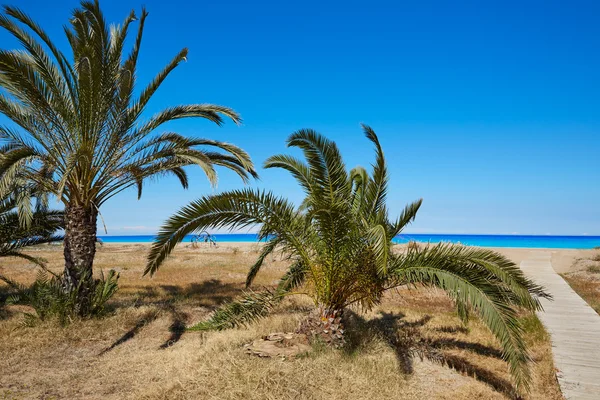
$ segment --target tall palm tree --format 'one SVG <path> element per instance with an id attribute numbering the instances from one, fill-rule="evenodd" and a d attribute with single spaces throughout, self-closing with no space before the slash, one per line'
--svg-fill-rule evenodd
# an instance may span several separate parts
<path id="1" fill-rule="evenodd" d="M 223 166 L 236 172 L 245 181 L 256 174 L 249 156 L 236 146 L 214 140 L 183 136 L 173 132 L 154 134 L 166 122 L 184 118 L 204 118 L 221 126 L 224 116 L 239 124 L 239 115 L 230 108 L 208 104 L 179 105 L 167 108 L 148 118 L 143 115 L 149 102 L 167 77 L 187 57 L 187 49 L 181 50 L 149 84 L 140 90 L 136 90 L 136 72 L 147 12 L 142 10 L 132 49 L 127 53 L 125 45 L 130 27 L 137 18 L 133 10 L 121 25 L 108 25 L 97 1 L 81 1 L 81 7 L 73 11 L 70 26 L 64 29 L 73 54 L 68 57 L 51 40 L 42 28 L 22 11 L 14 7 L 4 7 L 4 14 L 0 16 L 0 26 L 19 41 L 22 50 L 0 50 L 0 112 L 13 121 L 16 127 L 0 126 L 1 155 L 0 162 L 0 192 L 17 179 L 34 183 L 63 202 L 66 222 L 64 245 L 65 267 L 64 279 L 66 291 L 79 286 L 82 279 L 91 281 L 99 210 L 104 203 L 119 193 L 131 187 L 137 187 L 138 198 L 147 179 L 173 174 L 184 188 L 188 188 L 188 179 L 184 166 L 199 165 L 214 186 L 217 177 L 214 166 Z M 81 290 L 81 313 L 86 314 L 85 290 Z"/>
<path id="2" fill-rule="evenodd" d="M 266 161 L 265 168 L 282 168 L 290 172 L 307 195 L 298 209 L 288 201 L 271 193 L 248 189 L 231 191 L 201 198 L 185 207 L 165 222 L 154 243 L 147 264 L 146 273 L 153 274 L 181 239 L 189 233 L 206 229 L 228 227 L 234 230 L 260 224 L 259 239 L 265 241 L 261 254 L 249 271 L 246 283 L 251 284 L 268 254 L 279 249 L 290 256 L 291 265 L 275 290 L 261 293 L 249 292 L 241 299 L 216 311 L 210 319 L 192 329 L 223 329 L 247 323 L 265 315 L 284 296 L 300 292 L 311 296 L 318 311 L 318 319 L 328 327 L 339 319 L 345 308 L 355 305 L 367 310 L 379 303 L 385 291 L 399 286 L 419 284 L 438 287 L 446 291 L 455 302 L 460 316 L 465 319 L 472 313 L 478 315 L 499 341 L 517 386 L 528 388 L 529 376 L 527 365 L 529 358 L 522 334 L 524 330 L 517 317 L 517 309 L 540 310 L 539 296 L 548 297 L 542 288 L 526 278 L 513 262 L 490 250 L 447 244 L 412 246 L 403 252 L 392 252 L 392 240 L 414 219 L 422 200 L 409 204 L 396 220 L 389 219 L 386 203 L 388 175 L 384 154 L 377 136 L 371 128 L 364 126 L 365 135 L 375 146 L 376 158 L 371 175 L 361 166 L 348 172 L 335 143 L 311 130 L 301 130 L 289 136 L 288 145 L 302 150 L 306 161 L 286 155 L 276 155 Z"/>

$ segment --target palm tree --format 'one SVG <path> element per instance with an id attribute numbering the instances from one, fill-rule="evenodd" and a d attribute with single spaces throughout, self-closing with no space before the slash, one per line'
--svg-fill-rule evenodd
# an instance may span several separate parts
<path id="1" fill-rule="evenodd" d="M 217 177 L 214 166 L 222 166 L 234 171 L 245 181 L 256 174 L 250 158 L 244 151 L 233 145 L 209 139 L 185 137 L 176 133 L 153 134 L 156 130 L 169 121 L 185 118 L 204 118 L 221 126 L 224 117 L 240 123 L 239 115 L 230 108 L 208 104 L 179 105 L 167 108 L 148 118 L 144 117 L 147 105 L 167 77 L 187 57 L 187 49 L 182 49 L 146 87 L 136 91 L 136 72 L 147 12 L 142 10 L 132 49 L 127 53 L 125 45 L 131 25 L 137 18 L 133 10 L 121 25 L 108 26 L 97 1 L 81 1 L 81 7 L 73 11 L 69 26 L 65 31 L 72 53 L 70 58 L 61 52 L 41 27 L 22 11 L 14 7 L 4 7 L 4 14 L 0 16 L 0 26 L 17 39 L 23 48 L 19 50 L 1 50 L 0 58 L 0 112 L 13 121 L 17 129 L 1 125 L 0 192 L 17 179 L 34 183 L 64 203 L 65 223 L 64 255 L 65 259 L 64 283 L 67 291 L 80 286 L 80 280 L 90 280 L 83 287 L 92 287 L 92 269 L 96 245 L 97 219 L 101 206 L 116 194 L 135 186 L 140 197 L 144 183 L 151 179 L 173 174 L 185 189 L 189 186 L 185 166 L 198 165 L 214 186 Z M 86 291 L 81 290 L 80 313 L 86 314 Z"/>
<path id="2" fill-rule="evenodd" d="M 30 192 L 31 187 L 25 185 L 12 188 L 11 192 L 0 196 L 0 258 L 13 257 L 25 259 L 42 268 L 41 273 L 51 272 L 46 269 L 44 259 L 25 253 L 22 251 L 32 246 L 62 241 L 63 237 L 57 233 L 64 227 L 63 213 L 61 211 L 47 210 L 46 202 L 43 194 L 36 198 L 34 193 Z M 25 287 L 0 274 L 0 280 L 9 286 L 0 290 L 0 313 L 7 298 L 10 298 L 25 289 Z M 36 200 L 34 207 L 24 201 L 25 198 Z"/>
<path id="3" fill-rule="evenodd" d="M 410 247 L 403 252 L 392 252 L 392 240 L 414 219 L 422 200 L 409 204 L 397 219 L 389 220 L 386 202 L 388 175 L 384 154 L 377 136 L 371 128 L 364 126 L 365 135 L 375 145 L 376 159 L 371 176 L 364 168 L 358 167 L 348 172 L 336 144 L 311 130 L 301 130 L 288 137 L 288 146 L 300 148 L 307 162 L 287 155 L 276 155 L 265 161 L 265 168 L 282 168 L 290 172 L 304 190 L 306 197 L 299 208 L 272 193 L 248 189 L 231 191 L 202 198 L 183 208 L 162 226 L 149 255 L 146 273 L 153 274 L 185 234 L 206 229 L 227 227 L 237 229 L 260 224 L 259 239 L 266 241 L 256 262 L 250 269 L 246 283 L 251 285 L 267 255 L 279 249 L 289 256 L 292 263 L 275 290 L 260 293 L 249 292 L 241 299 L 217 310 L 210 319 L 191 329 L 223 329 L 245 324 L 265 315 L 282 297 L 300 292 L 311 296 L 318 311 L 317 324 L 309 321 L 308 326 L 313 331 L 319 324 L 338 338 L 342 332 L 336 326 L 345 308 L 358 305 L 367 310 L 378 304 L 386 290 L 406 285 L 436 286 L 446 291 L 455 302 L 460 316 L 465 320 L 471 312 L 480 317 L 499 341 L 517 386 L 527 387 L 529 380 L 527 364 L 529 358 L 522 334 L 523 328 L 517 317 L 517 309 L 540 310 L 539 296 L 548 297 L 542 288 L 526 278 L 513 262 L 490 250 L 446 244 Z"/>
<path id="4" fill-rule="evenodd" d="M 64 227 L 63 214 L 61 211 L 49 210 L 41 203 L 37 203 L 30 213 L 30 218 L 25 221 L 16 208 L 18 203 L 16 194 L 11 194 L 0 201 L 0 257 L 16 257 L 25 259 L 35 264 L 43 267 L 44 263 L 42 259 L 28 255 L 22 252 L 23 249 L 32 246 L 48 243 L 57 242 L 63 240 L 63 236 L 56 233 Z"/>

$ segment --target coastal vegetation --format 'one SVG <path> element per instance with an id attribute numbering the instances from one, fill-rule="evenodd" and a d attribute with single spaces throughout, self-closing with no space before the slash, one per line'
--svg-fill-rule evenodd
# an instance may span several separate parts
<path id="1" fill-rule="evenodd" d="M 23 252 L 29 249 L 39 249 L 40 245 L 64 242 L 64 237 L 61 233 L 64 228 L 64 212 L 56 210 L 49 210 L 47 196 L 35 191 L 35 185 L 14 185 L 5 195 L 5 197 L 0 203 L 0 257 L 20 258 L 39 268 L 35 281 L 29 285 L 23 284 L 11 278 L 11 270 L 6 275 L 0 274 L 0 279 L 8 288 L 0 294 L 0 307 L 7 305 L 23 305 L 33 309 L 34 313 L 24 311 L 25 323 L 30 326 L 38 320 L 54 318 L 65 324 L 77 318 L 77 303 L 82 286 L 70 291 L 64 291 L 62 276 L 48 269 L 46 259 Z M 99 278 L 91 279 L 92 283 L 89 316 L 99 316 L 104 312 L 106 303 L 113 296 L 117 289 L 118 274 L 111 270 L 106 277 L 101 273 Z"/>
<path id="2" fill-rule="evenodd" d="M 91 313 L 94 283 L 93 274 L 98 217 L 103 204 L 126 189 L 135 187 L 140 198 L 144 184 L 150 179 L 171 175 L 176 177 L 184 188 L 188 188 L 188 178 L 184 166 L 195 165 L 202 169 L 211 183 L 216 184 L 216 165 L 233 170 L 245 181 L 256 174 L 249 156 L 241 149 L 228 143 L 173 133 L 154 134 L 167 122 L 184 118 L 202 118 L 221 126 L 225 119 L 240 123 L 239 114 L 227 107 L 209 104 L 186 104 L 169 107 L 149 117 L 144 113 L 150 101 L 172 71 L 187 58 L 187 49 L 181 50 L 148 85 L 139 89 L 136 77 L 144 29 L 148 14 L 144 9 L 138 16 L 132 11 L 119 26 L 108 25 L 97 1 L 82 1 L 81 6 L 73 11 L 69 26 L 65 30 L 71 54 L 63 53 L 38 24 L 17 7 L 5 6 L 0 17 L 0 27 L 14 37 L 20 45 L 20 50 L 0 50 L 0 112 L 18 127 L 0 126 L 2 149 L 0 160 L 0 191 L 10 187 L 17 181 L 33 185 L 60 201 L 64 207 L 64 252 L 65 266 L 61 284 L 65 292 L 77 294 L 73 304 L 77 315 L 85 316 Z M 129 31 L 137 19 L 138 27 L 129 52 L 126 47 Z"/>
<path id="3" fill-rule="evenodd" d="M 290 135 L 286 145 L 302 152 L 303 159 L 283 154 L 268 158 L 263 167 L 287 170 L 305 192 L 301 205 L 266 190 L 241 189 L 205 196 L 184 207 L 164 223 L 151 247 L 140 245 L 100 247 L 96 227 L 103 224 L 102 205 L 124 191 L 135 191 L 139 199 L 147 182 L 170 175 L 187 189 L 189 167 L 199 167 L 212 185 L 216 185 L 218 166 L 231 170 L 245 183 L 258 176 L 249 154 L 226 142 L 158 130 L 175 120 L 199 117 L 220 126 L 227 120 L 240 124 L 240 114 L 228 107 L 204 103 L 175 105 L 148 116 L 148 105 L 168 76 L 187 58 L 187 48 L 180 51 L 147 85 L 139 87 L 137 72 L 147 12 L 131 12 L 120 25 L 109 25 L 97 1 L 82 0 L 65 29 L 69 50 L 66 54 L 33 19 L 16 7 L 4 6 L 0 26 L 20 45 L 18 50 L 0 50 L 0 112 L 12 125 L 0 125 L 0 258 L 10 257 L 10 263 L 0 264 L 0 398 L 306 398 L 498 398 L 503 396 L 560 399 L 548 335 L 533 312 L 541 309 L 539 298 L 551 298 L 542 287 L 529 280 L 509 258 L 492 250 L 449 244 L 395 246 L 394 240 L 416 217 L 423 200 L 408 204 L 396 219 L 390 216 L 388 167 L 380 139 L 370 127 L 363 126 L 364 134 L 376 151 L 372 169 L 347 167 L 336 143 L 308 128 Z M 309 339 L 309 351 L 280 363 L 247 355 L 248 343 L 274 332 L 293 332 Z M 208 232 L 214 229 L 243 229 L 258 228 L 260 243 L 218 247 Z M 199 234 L 187 248 L 179 243 L 191 233 Z M 63 209 L 51 210 L 49 201 L 57 201 Z M 42 246 L 59 241 L 63 247 Z"/>
<path id="4" fill-rule="evenodd" d="M 260 253 L 261 245 L 254 243 L 219 243 L 218 247 L 203 245 L 194 249 L 189 242 L 179 245 L 152 279 L 142 278 L 149 245 L 106 243 L 98 248 L 95 264 L 96 271 L 115 269 L 120 274 L 119 289 L 108 303 L 104 318 L 78 319 L 65 327 L 53 319 L 38 322 L 32 327 L 23 327 L 22 306 L 10 306 L 0 313 L 0 398 L 16 399 L 39 398 L 74 399 L 190 399 L 217 398 L 225 400 L 247 399 L 362 399 L 381 400 L 393 398 L 406 400 L 429 399 L 449 400 L 474 398 L 500 400 L 514 397 L 510 375 L 495 338 L 478 318 L 472 318 L 466 326 L 460 321 L 452 300 L 439 289 L 424 287 L 402 287 L 385 293 L 380 304 L 367 313 L 347 312 L 349 328 L 344 348 L 337 350 L 318 345 L 306 356 L 290 359 L 252 357 L 244 346 L 272 332 L 293 332 L 314 306 L 307 296 L 288 296 L 266 317 L 246 327 L 190 334 L 184 328 L 209 318 L 214 309 L 243 295 L 245 275 Z M 531 356 L 531 393 L 521 397 L 532 400 L 562 400 L 556 378 L 549 336 L 535 317 L 519 314 L 524 330 L 523 335 Z M 289 261 L 277 253 L 266 259 L 252 287 L 276 290 L 276 283 L 288 269 Z M 0 273 L 10 273 L 15 280 L 29 284 L 36 279 L 37 272 L 26 259 L 0 263 Z M 57 246 L 41 246 L 30 252 L 47 260 L 47 268 L 58 273 L 65 267 L 62 249 Z M 511 258 L 513 253 L 504 249 L 502 253 Z M 7 287 L 0 283 L 0 293 Z"/>
<path id="5" fill-rule="evenodd" d="M 289 268 L 281 278 L 276 289 L 259 292 L 249 291 L 239 299 L 221 307 L 209 319 L 194 326 L 192 330 L 219 330 L 247 324 L 265 316 L 284 298 L 293 294 L 303 294 L 312 299 L 317 313 L 300 324 L 299 331 L 314 335 L 337 347 L 345 345 L 343 315 L 348 308 L 368 311 L 380 303 L 385 291 L 399 287 L 423 285 L 443 289 L 455 303 L 457 313 L 464 322 L 474 313 L 488 327 L 502 347 L 502 357 L 507 361 L 517 389 L 528 391 L 530 382 L 529 365 L 530 358 L 523 335 L 523 327 L 518 316 L 519 310 L 534 311 L 541 309 L 539 297 L 550 297 L 541 287 L 530 281 L 512 261 L 490 250 L 443 244 L 419 247 L 411 246 L 401 253 L 392 251 L 393 240 L 416 216 L 422 200 L 407 205 L 397 219 L 390 219 L 387 202 L 388 170 L 382 147 L 376 134 L 369 126 L 363 126 L 365 135 L 375 147 L 375 160 L 371 174 L 361 166 L 348 171 L 336 144 L 313 130 L 299 130 L 287 139 L 288 146 L 298 148 L 304 153 L 304 160 L 286 155 L 276 155 L 265 160 L 264 168 L 281 168 L 289 172 L 303 189 L 305 198 L 299 207 L 273 193 L 249 189 L 231 191 L 204 197 L 186 206 L 164 223 L 158 234 L 148 258 L 146 273 L 154 274 L 179 241 L 189 233 L 218 228 L 242 229 L 251 226 L 259 226 L 258 238 L 265 241 L 260 254 L 246 276 L 246 286 L 251 286 L 267 257 L 278 250 L 289 259 Z"/>
<path id="6" fill-rule="evenodd" d="M 0 281 L 6 283 L 10 290 L 0 292 L 0 307 L 4 306 L 7 302 L 11 304 L 22 303 L 33 307 L 38 311 L 38 315 L 42 315 L 47 307 L 41 303 L 56 305 L 56 296 L 45 296 L 45 302 L 34 301 L 41 296 L 32 296 L 33 293 L 46 293 L 51 287 L 47 278 L 46 261 L 23 251 L 44 244 L 60 242 L 64 239 L 58 232 L 64 228 L 64 220 L 62 211 L 51 210 L 47 209 L 47 199 L 43 195 L 36 198 L 32 187 L 27 185 L 13 185 L 0 201 L 0 257 L 20 258 L 41 269 L 37 280 L 30 288 L 16 282 L 7 275 L 0 274 Z M 33 315 L 27 313 L 29 320 Z M 35 206 L 31 204 L 35 198 Z M 53 280 L 53 285 L 59 281 Z"/>
<path id="7" fill-rule="evenodd" d="M 572 268 L 574 271 L 562 274 L 563 277 L 575 291 L 580 296 L 600 315 L 600 252 L 596 248 L 594 252 L 586 257 L 582 257 L 575 260 Z"/>
<path id="8" fill-rule="evenodd" d="M 12 188 L 0 201 L 0 257 L 19 257 L 38 265 L 43 265 L 43 259 L 37 258 L 22 252 L 28 248 L 37 245 L 62 241 L 63 237 L 57 233 L 64 227 L 63 215 L 62 211 L 48 210 L 45 203 L 37 201 L 34 207 L 29 204 L 23 204 L 18 207 L 21 188 Z M 27 202 L 32 198 L 27 193 Z"/>

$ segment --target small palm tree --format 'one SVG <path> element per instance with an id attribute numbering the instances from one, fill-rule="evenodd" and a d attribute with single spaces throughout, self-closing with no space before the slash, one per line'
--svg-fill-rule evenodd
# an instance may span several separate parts
<path id="1" fill-rule="evenodd" d="M 30 187 L 18 185 L 11 189 L 10 193 L 1 196 L 0 205 L 0 258 L 8 258 L 13 257 L 25 259 L 42 268 L 41 275 L 48 271 L 45 266 L 45 259 L 22 252 L 29 247 L 49 243 L 58 242 L 64 239 L 58 232 L 64 227 L 62 211 L 47 210 L 44 195 L 36 198 Z M 8 294 L 9 300 L 18 293 L 22 292 L 25 287 L 0 274 L 0 280 L 8 285 L 8 290 L 3 289 L 0 295 L 0 312 Z M 33 208 L 31 203 L 32 199 L 36 200 Z M 24 199 L 30 200 L 28 203 Z"/>
<path id="2" fill-rule="evenodd" d="M 121 25 L 108 25 L 97 1 L 85 1 L 73 12 L 70 25 L 65 31 L 72 53 L 69 57 L 59 50 L 42 28 L 18 8 L 4 6 L 4 14 L 0 16 L 0 26 L 19 41 L 22 50 L 0 50 L 0 112 L 12 121 L 17 129 L 0 125 L 0 192 L 17 180 L 34 183 L 64 203 L 65 223 L 64 253 L 65 259 L 64 284 L 67 291 L 82 286 L 79 280 L 85 280 L 83 288 L 92 287 L 92 269 L 95 253 L 97 216 L 102 205 L 114 196 L 131 187 L 137 187 L 138 198 L 147 179 L 174 175 L 185 189 L 189 186 L 185 166 L 198 165 L 214 186 L 217 177 L 214 166 L 223 166 L 236 172 L 244 181 L 256 174 L 249 156 L 236 146 L 214 140 L 187 137 L 171 132 L 155 135 L 155 131 L 168 122 L 184 118 L 204 118 L 221 126 L 224 116 L 238 124 L 240 117 L 230 108 L 208 104 L 179 105 L 167 108 L 148 118 L 144 118 L 147 105 L 168 76 L 187 57 L 187 49 L 181 50 L 147 86 L 136 90 L 136 71 L 147 13 L 144 9 L 139 17 L 139 28 L 128 53 L 125 46 L 131 25 L 137 18 L 133 10 Z M 79 305 L 81 314 L 86 314 L 86 291 L 82 290 Z"/>
<path id="3" fill-rule="evenodd" d="M 49 210 L 41 203 L 37 203 L 28 215 L 28 219 L 24 219 L 22 214 L 23 210 L 16 210 L 18 202 L 15 198 L 19 197 L 13 193 L 0 201 L 0 257 L 16 257 L 25 259 L 32 262 L 37 265 L 41 266 L 45 265 L 42 259 L 26 254 L 22 252 L 25 248 L 37 245 L 61 241 L 64 237 L 56 233 L 64 227 L 63 214 L 61 211 Z"/>
<path id="4" fill-rule="evenodd" d="M 273 156 L 266 161 L 265 168 L 282 168 L 290 172 L 307 195 L 299 209 L 289 202 L 270 193 L 252 190 L 237 190 L 202 198 L 190 204 L 169 219 L 160 230 L 149 255 L 146 273 L 153 274 L 185 234 L 210 228 L 243 228 L 256 224 L 260 224 L 259 239 L 266 242 L 256 262 L 250 269 L 246 283 L 251 284 L 268 254 L 279 248 L 291 257 L 291 265 L 275 290 L 262 293 L 248 292 L 241 300 L 228 304 L 213 314 L 210 320 L 198 324 L 194 329 L 223 329 L 247 323 L 265 315 L 284 296 L 298 292 L 309 294 L 318 310 L 318 319 L 329 327 L 338 321 L 345 308 L 356 305 L 368 310 L 379 303 L 385 291 L 399 286 L 419 284 L 438 287 L 446 291 L 455 302 L 460 316 L 466 319 L 470 312 L 478 315 L 499 341 L 517 386 L 528 388 L 529 376 L 527 365 L 529 358 L 522 335 L 523 329 L 517 317 L 517 309 L 540 310 L 539 296 L 548 297 L 544 290 L 526 278 L 514 263 L 490 250 L 445 244 L 425 246 L 412 246 L 403 252 L 392 252 L 392 240 L 414 219 L 421 204 L 421 199 L 407 206 L 397 219 L 389 220 L 386 204 L 388 176 L 384 154 L 376 135 L 370 127 L 364 126 L 365 135 L 375 146 L 377 156 L 371 176 L 361 166 L 348 172 L 336 145 L 312 130 L 302 130 L 292 134 L 287 143 L 302 150 L 307 162 L 285 155 Z"/>

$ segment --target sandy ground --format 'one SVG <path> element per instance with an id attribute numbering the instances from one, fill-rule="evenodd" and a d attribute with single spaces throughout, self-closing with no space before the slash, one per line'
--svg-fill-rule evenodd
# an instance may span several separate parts
<path id="1" fill-rule="evenodd" d="M 549 252 L 552 256 L 552 264 L 555 271 L 559 274 L 573 272 L 585 267 L 576 263 L 577 260 L 590 258 L 594 254 L 599 252 L 596 250 L 560 249 L 519 248 L 500 248 L 496 247 L 491 249 L 501 254 L 510 259 L 518 265 L 522 261 L 533 254 L 541 252 Z M 241 251 L 256 251 L 260 245 L 254 242 L 239 242 L 237 243 L 220 243 L 217 248 L 226 249 L 237 249 Z M 199 251 L 209 252 L 213 249 L 202 243 L 199 247 Z M 118 244 L 106 244 L 106 246 L 121 246 L 124 244 Z M 191 245 L 185 243 L 180 245 L 187 248 Z M 138 246 L 148 246 L 147 244 L 137 243 Z M 395 245 L 401 247 L 404 245 Z"/>
<path id="2" fill-rule="evenodd" d="M 473 319 L 465 328 L 457 318 L 451 301 L 438 290 L 404 289 L 388 293 L 380 306 L 366 314 L 356 310 L 356 326 L 349 334 L 351 345 L 348 351 L 317 349 L 307 357 L 295 360 L 260 359 L 245 354 L 243 345 L 271 332 L 292 331 L 312 306 L 305 298 L 295 297 L 285 303 L 270 317 L 246 328 L 207 333 L 185 332 L 184 327 L 206 318 L 214 308 L 240 295 L 248 268 L 256 258 L 260 246 L 255 243 L 222 243 L 216 248 L 203 244 L 198 249 L 182 243 L 154 278 L 141 277 L 149 244 L 106 244 L 98 247 L 95 270 L 115 269 L 121 273 L 120 288 L 112 302 L 113 310 L 106 318 L 75 322 L 66 328 L 49 322 L 30 327 L 23 326 L 22 308 L 11 306 L 0 312 L 0 398 L 13 399 L 387 399 L 454 399 L 459 398 L 506 399 L 512 389 L 506 364 L 501 359 L 497 342 L 482 324 Z M 548 336 L 535 317 L 524 317 L 532 356 L 533 386 L 529 399 L 561 399 L 556 381 Z M 271 287 L 286 270 L 287 261 L 278 254 L 267 259 L 254 288 Z M 34 280 L 38 269 L 25 261 L 1 259 L 0 273 L 24 283 Z M 31 253 L 46 258 L 51 269 L 61 271 L 63 263 L 61 246 L 42 246 Z M 532 250 L 500 250 L 518 262 Z M 558 251 L 558 257 L 576 256 L 568 252 Z M 423 346 L 425 353 L 412 350 L 415 345 Z M 440 354 L 446 363 L 439 364 Z"/>
<path id="3" fill-rule="evenodd" d="M 578 265 L 574 265 L 576 260 L 588 257 L 595 252 L 592 250 L 562 249 L 544 249 L 512 248 L 494 248 L 492 249 L 504 255 L 517 264 L 531 255 L 540 252 L 549 252 L 552 256 L 552 265 L 555 271 L 559 273 L 564 273 L 571 272 L 577 269 Z"/>
<path id="4" fill-rule="evenodd" d="M 533 254 L 541 252 L 550 252 L 552 255 L 552 265 L 556 272 L 561 274 L 576 271 L 583 267 L 574 262 L 577 260 L 590 258 L 594 254 L 598 252 L 597 250 L 563 249 L 516 248 L 506 248 L 494 247 L 489 249 L 491 249 L 502 254 L 517 264 Z M 255 242 L 238 242 L 234 243 L 219 243 L 217 248 L 203 244 L 198 245 L 198 251 L 203 252 L 210 252 L 216 249 L 237 249 L 241 251 L 255 251 L 261 246 Z M 103 244 L 107 250 L 113 248 L 117 249 L 121 247 L 136 246 L 145 249 L 150 245 L 147 243 L 135 243 L 107 243 Z M 178 247 L 190 248 L 192 244 L 186 243 L 182 243 Z M 399 247 L 404 245 L 395 245 Z"/>
<path id="5" fill-rule="evenodd" d="M 595 250 L 585 253 L 578 256 L 569 270 L 561 274 L 563 277 L 580 296 L 593 308 L 600 314 L 600 250 Z"/>

